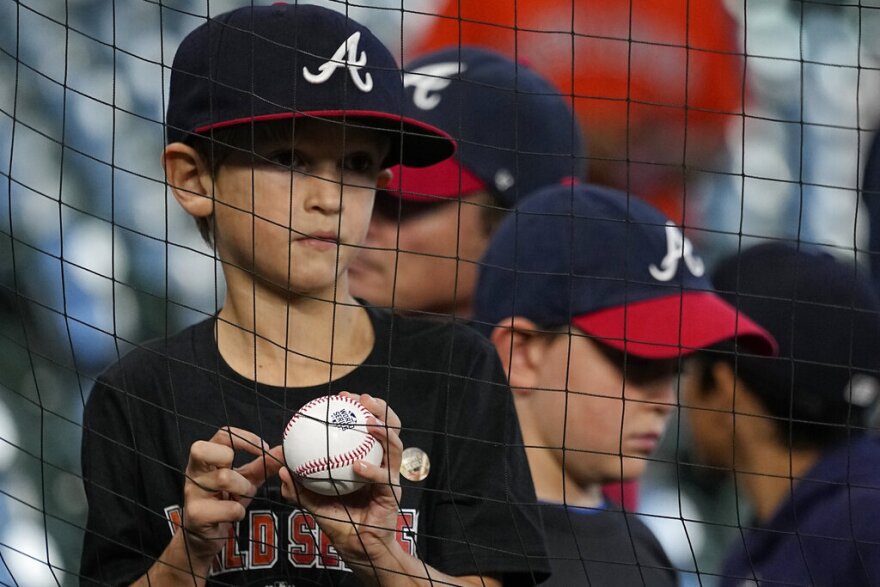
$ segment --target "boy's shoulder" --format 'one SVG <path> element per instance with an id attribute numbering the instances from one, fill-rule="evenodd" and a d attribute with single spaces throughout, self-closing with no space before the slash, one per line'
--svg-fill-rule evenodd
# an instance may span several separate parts
<path id="1" fill-rule="evenodd" d="M 127 378 L 148 376 L 150 372 L 167 373 L 169 363 L 198 366 L 204 363 L 211 350 L 214 317 L 209 317 L 168 336 L 158 337 L 136 345 L 130 345 L 128 349 L 120 353 L 120 358 L 105 369 L 99 376 L 101 380 L 112 381 Z"/>
<path id="2" fill-rule="evenodd" d="M 495 349 L 492 343 L 471 326 L 470 322 L 444 315 L 422 314 L 406 314 L 381 308 L 369 307 L 368 311 L 372 314 L 376 331 L 376 344 L 386 344 L 394 364 L 399 363 L 396 358 L 404 354 L 414 367 L 421 363 L 436 366 L 443 361 L 457 363 L 461 362 L 471 364 L 477 361 L 493 361 L 497 358 Z"/>
<path id="3" fill-rule="evenodd" d="M 435 349 L 446 348 L 453 350 L 456 346 L 472 350 L 495 351 L 489 340 L 474 329 L 469 321 L 459 318 L 436 314 L 417 314 L 403 313 L 382 308 L 369 307 L 368 311 L 380 319 L 374 319 L 374 325 L 378 331 L 385 330 L 393 337 L 397 337 L 398 343 L 404 340 L 417 345 L 427 345 Z M 377 339 L 382 334 L 377 331 Z"/>

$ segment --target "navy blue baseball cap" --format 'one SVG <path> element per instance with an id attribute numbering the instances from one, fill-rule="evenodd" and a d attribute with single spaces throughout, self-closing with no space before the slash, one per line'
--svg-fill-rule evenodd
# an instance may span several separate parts
<path id="1" fill-rule="evenodd" d="M 393 131 L 394 143 L 386 165 L 390 166 L 402 162 L 415 167 L 434 164 L 447 158 L 454 152 L 455 143 L 445 132 L 402 113 L 404 93 L 401 70 L 390 52 L 370 30 L 343 14 L 315 5 L 278 3 L 270 6 L 246 6 L 209 19 L 189 34 L 179 46 L 172 67 L 166 121 L 167 143 L 185 141 L 192 135 L 205 135 L 214 129 L 248 123 L 306 117 L 344 119 L 346 123 Z"/>
<path id="2" fill-rule="evenodd" d="M 817 250 L 798 249 L 788 244 L 775 242 L 754 246 L 720 261 L 711 278 L 719 294 L 770 332 L 779 343 L 778 357 L 761 357 L 738 354 L 735 364 L 737 374 L 776 417 L 801 421 L 843 424 L 857 421 L 875 402 L 880 391 L 880 300 L 861 268 Z"/>
<path id="3" fill-rule="evenodd" d="M 474 304 L 474 325 L 486 335 L 505 318 L 522 316 L 545 328 L 572 325 L 602 343 L 636 356 L 652 359 L 675 358 L 732 338 L 759 354 L 775 353 L 775 341 L 767 332 L 716 294 L 707 278 L 704 265 L 678 227 L 655 208 L 639 199 L 611 189 L 582 184 L 551 186 L 529 196 L 499 225 L 481 262 Z"/>
<path id="4" fill-rule="evenodd" d="M 586 153 L 581 129 L 567 98 L 549 81 L 525 65 L 495 52 L 472 46 L 455 46 L 425 55 L 405 67 L 404 82 L 407 94 L 406 111 L 410 117 L 425 121 L 453 136 L 458 142 L 457 156 L 435 166 L 419 169 L 397 168 L 387 191 L 407 200 L 426 202 L 459 197 L 484 188 L 498 195 L 501 203 L 510 208 L 518 199 L 539 188 L 558 183 L 565 178 L 584 179 L 586 174 Z"/>

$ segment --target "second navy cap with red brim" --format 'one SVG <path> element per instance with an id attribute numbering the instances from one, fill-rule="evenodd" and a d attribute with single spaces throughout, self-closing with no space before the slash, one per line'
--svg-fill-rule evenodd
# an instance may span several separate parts
<path id="1" fill-rule="evenodd" d="M 776 341 L 766 330 L 717 295 L 705 273 L 705 266 L 678 226 L 643 200 L 615 190 L 582 184 L 547 187 L 526 198 L 499 226 L 482 260 L 474 302 L 474 325 L 487 334 L 504 319 L 522 316 L 545 328 L 572 325 L 599 342 L 643 358 L 660 359 L 684 356 L 729 340 L 755 354 L 774 355 L 777 349 Z"/>

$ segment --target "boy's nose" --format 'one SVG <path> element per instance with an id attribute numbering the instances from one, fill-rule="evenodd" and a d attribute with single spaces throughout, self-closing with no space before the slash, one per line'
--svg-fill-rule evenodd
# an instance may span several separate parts
<path id="1" fill-rule="evenodd" d="M 648 383 L 627 383 L 628 388 L 627 399 L 639 401 L 649 406 L 653 409 L 662 412 L 670 412 L 677 406 L 677 379 L 665 379 Z M 638 390 L 633 388 L 638 386 Z"/>
<path id="2" fill-rule="evenodd" d="M 343 189 L 342 178 L 339 172 L 335 170 L 316 170 L 309 174 L 305 174 L 298 178 L 305 193 L 305 208 L 326 213 L 338 213 L 342 207 L 342 197 Z"/>
<path id="3" fill-rule="evenodd" d="M 678 390 L 677 385 L 678 379 L 676 378 L 660 384 L 656 387 L 654 400 L 657 402 L 657 409 L 666 412 L 670 412 L 677 406 Z"/>

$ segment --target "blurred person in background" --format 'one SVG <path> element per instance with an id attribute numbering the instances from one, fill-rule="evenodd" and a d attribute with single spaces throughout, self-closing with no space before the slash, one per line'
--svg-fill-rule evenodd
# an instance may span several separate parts
<path id="1" fill-rule="evenodd" d="M 586 172 L 585 149 L 580 130 L 569 103 L 555 86 L 527 66 L 490 50 L 455 45 L 422 57 L 406 66 L 404 78 L 408 114 L 447 132 L 459 141 L 455 157 L 429 168 L 395 167 L 391 184 L 378 194 L 366 243 L 350 270 L 352 294 L 373 304 L 408 311 L 429 312 L 469 319 L 478 261 L 499 221 L 518 199 L 535 189 L 567 179 L 582 179 Z"/>
<path id="2" fill-rule="evenodd" d="M 755 515 L 752 522 L 743 521 L 722 569 L 721 585 L 761 584 L 869 586 L 880 582 L 880 437 L 865 430 L 864 418 L 876 401 L 880 387 L 880 300 L 858 268 L 825 255 L 780 243 L 761 244 L 722 260 L 713 276 L 716 290 L 740 311 L 768 330 L 780 344 L 778 357 L 755 356 L 746 349 L 727 347 L 700 353 L 690 360 L 685 372 L 682 405 L 689 418 L 698 460 L 715 473 L 733 472 L 738 489 L 746 497 Z"/>
<path id="3" fill-rule="evenodd" d="M 880 12 L 875 7 L 849 2 L 684 0 L 503 0 L 495 3 L 472 0 L 440 0 L 436 14 L 418 16 L 421 29 L 405 47 L 411 57 L 458 41 L 484 46 L 528 63 L 571 96 L 590 148 L 589 180 L 641 196 L 683 225 L 711 265 L 723 255 L 737 251 L 739 234 L 777 237 L 833 245 L 829 250 L 844 254 L 866 236 L 854 227 L 859 208 L 857 196 L 859 135 L 865 121 L 880 116 L 880 103 L 874 98 L 880 89 L 880 37 L 871 33 L 880 25 Z"/>
<path id="4" fill-rule="evenodd" d="M 502 222 L 483 257 L 474 302 L 474 325 L 492 340 L 502 360 L 511 385 L 548 540 L 553 585 L 652 586 L 677 585 L 676 573 L 659 542 L 638 516 L 608 503 L 600 489 L 608 483 L 639 479 L 661 439 L 676 404 L 676 378 L 682 356 L 735 337 L 758 353 L 773 353 L 773 338 L 712 292 L 702 262 L 678 227 L 650 205 L 614 190 L 583 185 L 548 187 L 528 197 Z"/>
<path id="5" fill-rule="evenodd" d="M 472 0 L 444 0 L 431 16 L 414 14 L 409 20 L 421 22 L 403 47 L 405 62 L 414 56 L 420 64 L 427 54 L 463 44 L 495 51 L 530 67 L 572 98 L 574 110 L 589 149 L 588 178 L 594 182 L 640 195 L 677 222 L 696 209 L 691 199 L 685 206 L 686 188 L 694 169 L 724 169 L 727 128 L 741 121 L 743 92 L 741 47 L 737 24 L 720 0 L 672 0 L 621 2 L 614 0 L 575 0 L 480 2 Z M 455 248 L 432 235 L 426 225 L 405 220 L 419 208 L 405 202 L 401 205 L 399 249 L 417 249 L 435 256 L 387 255 L 386 268 L 397 262 L 400 269 L 416 261 L 427 270 L 420 279 L 411 279 L 412 288 L 435 304 L 445 290 L 456 291 L 457 311 L 466 315 L 474 269 L 466 262 L 453 263 L 445 257 Z M 474 236 L 465 218 L 475 215 L 461 205 L 462 230 L 447 229 L 447 238 L 457 238 L 461 260 L 468 261 Z M 635 509 L 639 490 L 629 483 L 622 489 L 608 488 L 608 496 Z M 503 128 L 508 117 L 493 111 L 491 101 L 480 106 L 491 129 Z M 395 304 L 405 307 L 411 303 L 408 284 L 398 277 Z M 444 265 L 447 271 L 458 270 L 455 281 L 439 271 Z M 455 124 L 469 129 L 459 117 L 450 119 Z M 454 289 L 437 285 L 444 281 L 455 284 Z M 357 288 L 357 264 L 352 275 Z M 354 290 L 369 299 L 369 292 Z M 395 243 L 389 233 L 384 242 Z M 380 256 L 371 252 L 362 259 Z"/>
<path id="6" fill-rule="evenodd" d="M 590 149 L 590 180 L 642 196 L 679 224 L 685 213 L 686 184 L 690 170 L 712 168 L 725 155 L 725 133 L 730 124 L 739 123 L 743 108 L 743 62 L 737 24 L 721 0 L 633 0 L 523 0 L 496 2 L 473 0 L 445 0 L 434 17 L 425 17 L 424 31 L 411 42 L 410 53 L 417 55 L 451 44 L 466 43 L 485 46 L 516 59 L 523 59 L 572 97 Z"/>
<path id="7" fill-rule="evenodd" d="M 395 167 L 389 188 L 378 192 L 366 244 L 350 268 L 351 293 L 371 303 L 410 312 L 427 312 L 469 319 L 479 260 L 498 224 L 521 197 L 542 187 L 586 176 L 586 148 L 580 127 L 568 102 L 551 83 L 529 67 L 488 49 L 454 45 L 417 59 L 404 72 L 410 114 L 435 125 L 459 140 L 455 157 L 429 168 Z M 638 489 L 632 482 L 620 487 L 613 483 L 605 489 L 610 498 L 635 509 Z"/>

